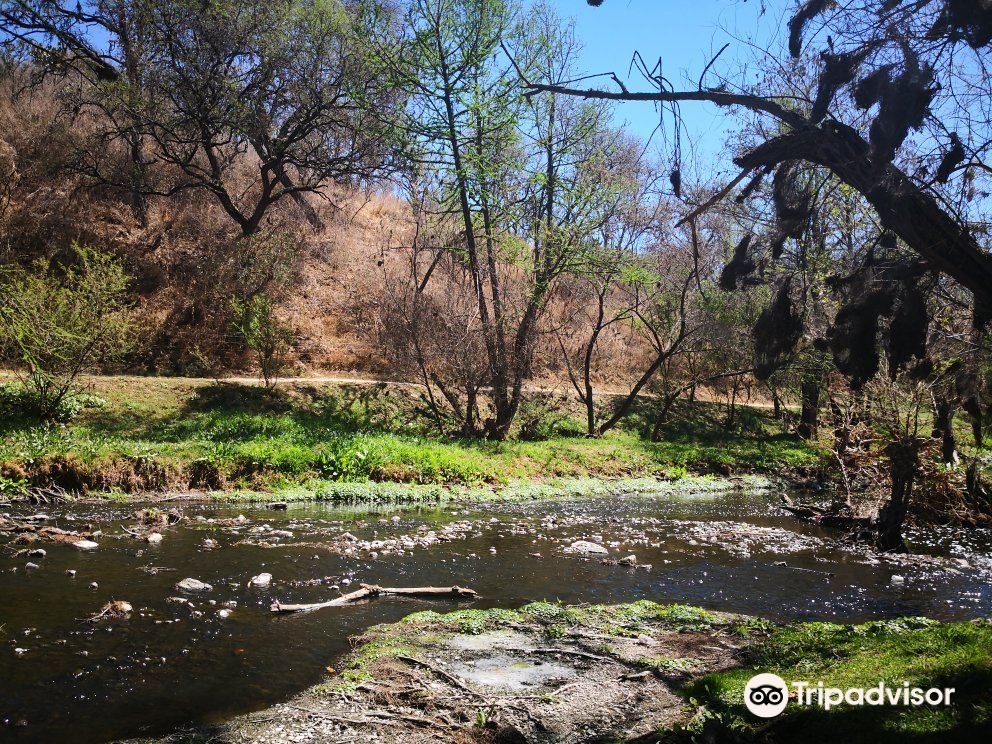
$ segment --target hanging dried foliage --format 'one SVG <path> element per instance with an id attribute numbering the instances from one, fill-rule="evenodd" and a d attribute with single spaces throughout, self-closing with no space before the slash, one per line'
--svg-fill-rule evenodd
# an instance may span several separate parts
<path id="1" fill-rule="evenodd" d="M 823 54 L 824 67 L 818 79 L 818 87 L 810 115 L 811 121 L 815 123 L 820 122 L 826 115 L 830 105 L 836 93 L 840 88 L 853 80 L 864 57 L 864 53 L 835 54 L 827 53 Z"/>
<path id="2" fill-rule="evenodd" d="M 914 53 L 906 47 L 904 51 L 904 70 L 896 79 L 883 86 L 879 111 L 869 130 L 869 140 L 874 158 L 881 163 L 891 162 L 911 130 L 919 129 L 923 124 L 936 91 L 932 69 L 920 65 Z"/>
<path id="3" fill-rule="evenodd" d="M 773 182 L 773 200 L 776 216 L 776 229 L 771 241 L 772 255 L 774 259 L 779 259 L 787 239 L 800 237 L 805 229 L 812 210 L 812 197 L 808 190 L 799 186 L 798 179 L 798 166 L 795 160 L 781 164 L 776 171 Z"/>
<path id="4" fill-rule="evenodd" d="M 808 0 L 800 6 L 788 23 L 789 33 L 789 52 L 794 57 L 799 57 L 801 53 L 802 37 L 805 28 L 809 22 L 835 4 L 834 0 Z"/>
<path id="5" fill-rule="evenodd" d="M 966 155 L 962 142 L 956 133 L 951 133 L 950 137 L 951 143 L 951 147 L 942 159 L 937 169 L 935 177 L 936 182 L 943 184 L 947 182 L 954 171 L 965 159 Z"/>
<path id="6" fill-rule="evenodd" d="M 889 64 L 880 67 L 863 78 L 857 85 L 854 92 L 854 102 L 859 109 L 866 110 L 870 108 L 881 100 L 883 92 L 891 83 L 890 75 L 896 65 Z"/>
<path id="7" fill-rule="evenodd" d="M 908 367 L 913 359 L 921 360 L 926 357 L 927 338 L 930 321 L 925 294 L 919 286 L 912 284 L 905 287 L 898 297 L 889 330 L 888 351 L 889 370 L 894 380 L 899 370 Z"/>
<path id="8" fill-rule="evenodd" d="M 934 40 L 946 37 L 953 41 L 963 40 L 976 50 L 992 43 L 992 0 L 946 0 L 943 9 L 927 35 L 927 39 Z"/>
<path id="9" fill-rule="evenodd" d="M 753 234 L 748 234 L 736 246 L 731 260 L 724 268 L 720 276 L 719 285 L 724 291 L 732 291 L 738 288 L 744 279 L 755 271 L 757 265 L 750 254 L 750 248 L 753 238 Z"/>
<path id="10" fill-rule="evenodd" d="M 804 328 L 803 319 L 793 303 L 791 296 L 792 277 L 790 276 L 782 283 L 772 303 L 761 313 L 752 330 L 752 335 L 755 342 L 755 376 L 760 380 L 766 380 L 777 370 L 787 363 L 801 339 Z"/>
<path id="11" fill-rule="evenodd" d="M 741 204 L 751 196 L 760 185 L 764 177 L 768 171 L 767 169 L 761 169 L 751 177 L 745 186 L 735 198 L 736 204 Z"/>
<path id="12" fill-rule="evenodd" d="M 893 297 L 891 290 L 882 288 L 872 290 L 848 301 L 837 314 L 833 326 L 828 330 L 827 339 L 837 368 L 851 379 L 852 388 L 860 388 L 878 372 L 879 358 L 877 344 L 880 318 L 892 311 Z"/>

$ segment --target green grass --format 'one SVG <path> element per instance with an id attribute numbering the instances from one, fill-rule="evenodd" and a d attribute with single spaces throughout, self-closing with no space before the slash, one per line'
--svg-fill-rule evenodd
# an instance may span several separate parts
<path id="1" fill-rule="evenodd" d="M 106 404 L 84 411 L 72 424 L 43 426 L 8 416 L 0 426 L 0 488 L 11 491 L 27 480 L 59 482 L 68 470 L 87 490 L 137 492 L 191 487 L 209 490 L 268 491 L 336 483 L 393 483 L 479 487 L 534 482 L 553 483 L 561 479 L 655 477 L 674 479 L 693 473 L 737 471 L 776 473 L 816 466 L 823 454 L 814 447 L 779 432 L 770 417 L 750 411 L 746 428 L 729 431 L 720 425 L 716 408 L 701 404 L 682 417 L 661 442 L 648 442 L 632 429 L 619 430 L 599 440 L 558 434 L 542 441 L 511 440 L 503 443 L 440 438 L 417 409 L 417 401 L 409 393 L 386 385 L 336 385 L 294 384 L 270 393 L 257 386 L 194 380 L 151 378 L 93 378 L 88 389 Z M 569 431 L 558 414 L 554 429 Z"/>
<path id="2" fill-rule="evenodd" d="M 749 650 L 745 666 L 722 673 L 707 675 L 690 683 L 683 691 L 687 699 L 699 706 L 702 713 L 683 734 L 690 739 L 716 736 L 716 740 L 834 742 L 839 741 L 884 743 L 989 741 L 992 726 L 992 625 L 989 621 L 943 624 L 920 617 L 848 626 L 820 623 L 798 624 L 773 631 L 767 640 Z M 769 725 L 749 714 L 743 704 L 743 689 L 749 678 L 759 672 L 774 672 L 789 683 L 800 680 L 841 688 L 876 686 L 882 681 L 895 688 L 908 681 L 912 687 L 955 688 L 951 707 L 841 706 L 828 711 L 791 705 Z"/>

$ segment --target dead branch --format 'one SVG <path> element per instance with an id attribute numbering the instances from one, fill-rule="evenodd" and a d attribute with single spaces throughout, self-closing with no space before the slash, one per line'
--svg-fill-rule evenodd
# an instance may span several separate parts
<path id="1" fill-rule="evenodd" d="M 447 587 L 426 587 L 398 588 L 382 587 L 375 585 L 362 584 L 360 589 L 327 602 L 307 604 L 282 604 L 277 601 L 271 605 L 271 611 L 278 613 L 307 612 L 328 607 L 343 606 L 382 595 L 448 598 L 476 598 L 480 596 L 472 589 L 455 586 Z"/>

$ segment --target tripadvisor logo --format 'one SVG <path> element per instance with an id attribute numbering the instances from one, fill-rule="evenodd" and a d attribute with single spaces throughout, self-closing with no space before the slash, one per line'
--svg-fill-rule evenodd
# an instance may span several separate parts
<path id="1" fill-rule="evenodd" d="M 780 714 L 786 707 L 788 700 L 788 687 L 782 678 L 774 674 L 762 673 L 751 678 L 745 687 L 744 696 L 745 705 L 751 713 L 762 718 L 771 718 Z"/>
<path id="2" fill-rule="evenodd" d="M 824 686 L 822 680 L 814 685 L 804 681 L 793 681 L 791 685 L 793 702 L 799 706 L 810 707 L 816 706 L 828 710 L 842 704 L 853 706 L 875 706 L 890 705 L 895 706 L 950 705 L 955 688 L 923 688 L 911 687 L 909 682 L 904 682 L 901 686 L 891 687 L 882 682 L 875 686 L 867 688 L 854 687 L 845 689 Z M 790 697 L 789 685 L 780 677 L 774 674 L 763 673 L 754 676 L 748 682 L 744 691 L 744 703 L 751 713 L 762 718 L 772 718 L 782 713 L 788 704 Z"/>

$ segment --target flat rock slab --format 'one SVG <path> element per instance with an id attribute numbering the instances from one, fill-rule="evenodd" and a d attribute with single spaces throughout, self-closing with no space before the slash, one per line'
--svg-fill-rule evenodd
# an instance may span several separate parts
<path id="1" fill-rule="evenodd" d="M 493 649 L 528 650 L 535 648 L 531 635 L 514 631 L 492 631 L 479 634 L 459 634 L 445 640 L 444 645 L 449 648 L 466 651 L 488 651 Z"/>
<path id="2" fill-rule="evenodd" d="M 542 691 L 574 679 L 579 673 L 575 668 L 555 661 L 547 661 L 508 654 L 497 654 L 479 660 L 457 661 L 449 665 L 448 670 L 456 676 L 481 688 L 502 692 Z"/>

